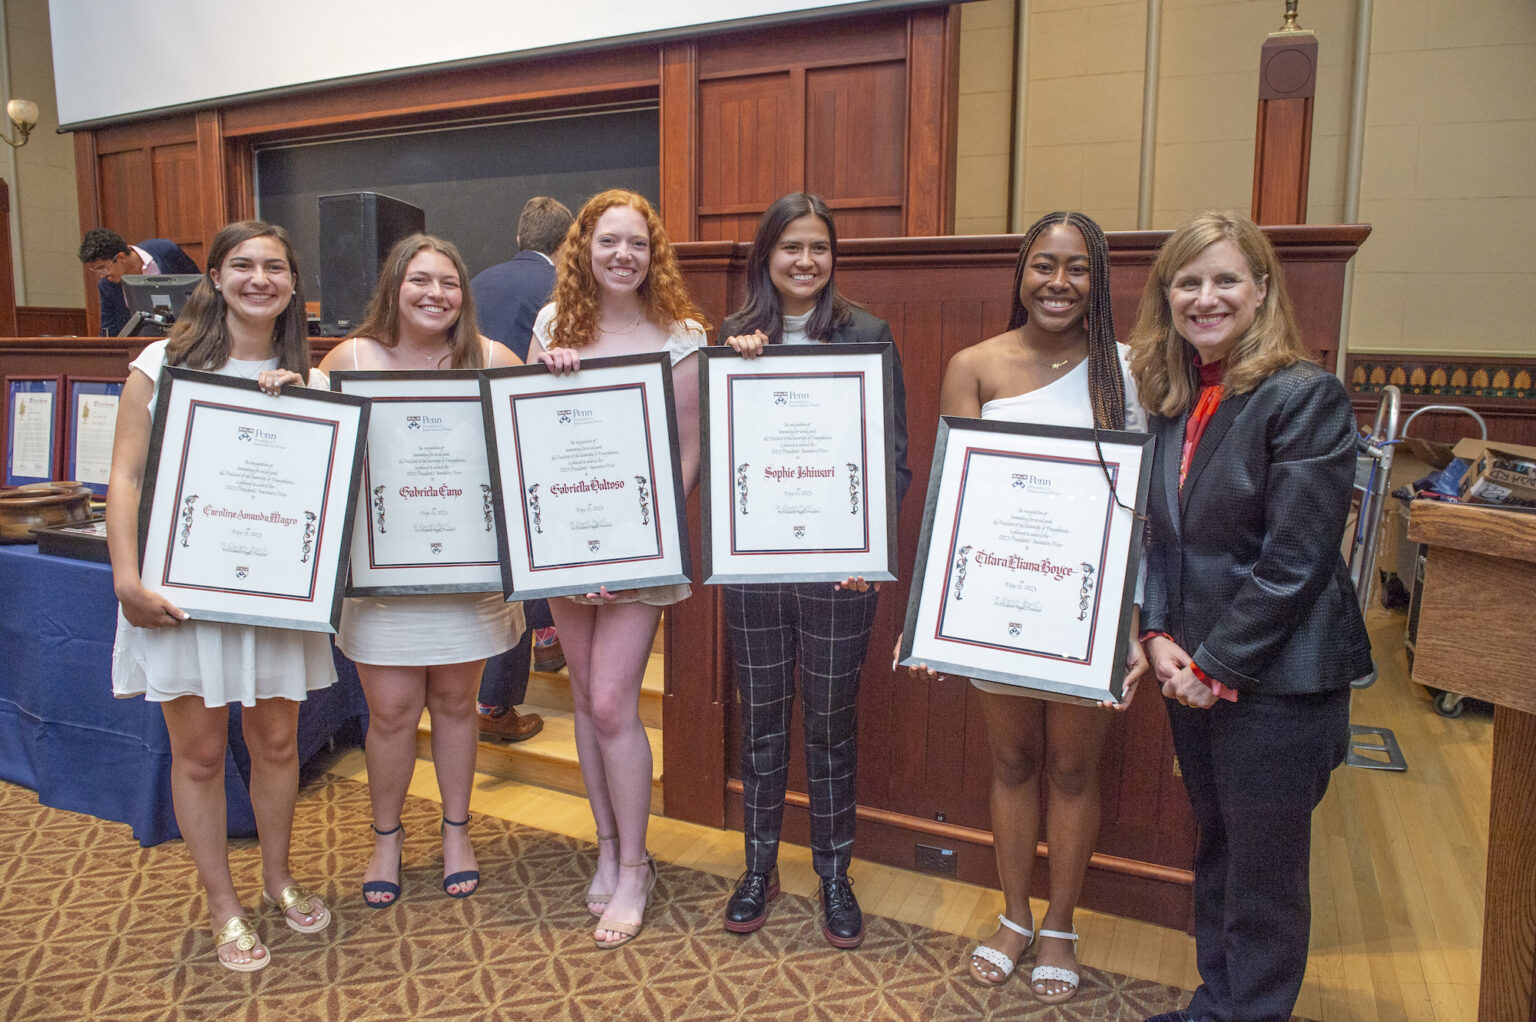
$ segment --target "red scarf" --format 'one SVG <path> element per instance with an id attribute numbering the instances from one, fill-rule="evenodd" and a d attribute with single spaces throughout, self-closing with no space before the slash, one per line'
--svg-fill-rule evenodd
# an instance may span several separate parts
<path id="1" fill-rule="evenodd" d="M 1219 406 L 1223 395 L 1223 363 L 1219 361 L 1204 365 L 1196 354 L 1195 362 L 1199 375 L 1201 388 L 1194 408 L 1187 422 L 1181 454 L 1179 481 L 1181 491 L 1194 454 L 1210 420 Z M 1210 687 L 1219 699 L 1236 703 L 1238 696 L 1237 691 L 1208 676 L 1205 672 L 1191 661 L 1190 667 L 1195 676 Z"/>
<path id="2" fill-rule="evenodd" d="M 1209 421 L 1220 404 L 1223 394 L 1222 380 L 1224 368 L 1221 360 L 1208 365 L 1201 363 L 1197 354 L 1195 362 L 1199 375 L 1201 388 L 1194 408 L 1187 422 L 1181 454 L 1179 481 L 1181 491 L 1193 457 Z"/>

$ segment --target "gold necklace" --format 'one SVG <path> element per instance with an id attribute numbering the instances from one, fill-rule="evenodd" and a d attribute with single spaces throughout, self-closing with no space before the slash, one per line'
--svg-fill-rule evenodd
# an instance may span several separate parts
<path id="1" fill-rule="evenodd" d="M 642 307 L 628 324 L 621 328 L 611 329 L 602 325 L 601 319 L 598 324 L 600 332 L 615 335 L 620 335 L 628 333 L 634 330 L 640 323 L 644 315 L 644 308 Z"/>
<path id="2" fill-rule="evenodd" d="M 1047 363 L 1052 371 L 1058 370 L 1080 356 L 1072 353 L 1058 361 L 1049 361 L 1041 357 L 1025 343 L 1022 329 L 1020 329 L 1019 344 L 1035 361 Z"/>

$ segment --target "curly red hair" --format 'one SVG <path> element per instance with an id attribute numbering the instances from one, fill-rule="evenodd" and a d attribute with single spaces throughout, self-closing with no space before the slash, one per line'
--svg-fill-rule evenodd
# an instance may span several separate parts
<path id="1" fill-rule="evenodd" d="M 709 330 L 710 325 L 688 294 L 675 253 L 660 220 L 645 197 L 629 190 L 611 189 L 597 194 L 585 204 L 567 232 L 557 270 L 557 283 L 551 299 L 558 311 L 550 324 L 551 347 L 579 348 L 591 342 L 597 333 L 599 314 L 598 287 L 592 270 L 591 247 L 597 221 L 609 209 L 625 205 L 636 210 L 646 220 L 650 246 L 650 261 L 647 274 L 637 291 L 647 318 L 662 326 L 692 318 Z"/>

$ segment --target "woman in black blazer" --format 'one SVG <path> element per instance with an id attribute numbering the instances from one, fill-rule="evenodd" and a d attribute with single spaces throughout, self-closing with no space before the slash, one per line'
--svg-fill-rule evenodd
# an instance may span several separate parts
<path id="1" fill-rule="evenodd" d="M 723 595 L 742 709 L 742 768 L 746 867 L 725 910 L 725 929 L 743 934 L 760 928 L 779 889 L 776 861 L 789 765 L 789 731 L 798 659 L 811 809 L 813 866 L 821 880 L 824 937 L 836 948 L 853 948 L 863 941 L 863 918 L 847 875 L 855 827 L 857 702 L 859 679 L 877 606 L 879 584 L 853 577 L 839 583 L 725 585 Z M 725 320 L 719 335 L 746 358 L 755 357 L 766 344 L 893 342 L 889 324 L 846 301 L 835 289 L 836 233 L 831 213 L 819 197 L 796 192 L 776 200 L 762 215 L 747 262 L 748 299 L 743 309 Z M 898 506 L 909 484 L 904 387 L 899 358 L 894 349 L 894 426 L 892 432 Z"/>
<path id="2" fill-rule="evenodd" d="M 1237 213 L 1206 212 L 1185 223 L 1166 241 L 1150 273 L 1132 336 L 1132 371 L 1157 440 L 1149 505 L 1148 577 L 1141 617 L 1146 651 L 1165 694 L 1178 760 L 1199 829 L 1195 863 L 1195 933 L 1201 984 L 1187 1009 L 1162 1019 L 1288 1020 L 1302 982 L 1308 945 L 1310 817 L 1347 750 L 1350 682 L 1371 672 L 1370 645 L 1340 550 L 1352 483 L 1355 421 L 1347 395 L 1336 377 L 1308 361 L 1274 249 L 1253 222 Z"/>

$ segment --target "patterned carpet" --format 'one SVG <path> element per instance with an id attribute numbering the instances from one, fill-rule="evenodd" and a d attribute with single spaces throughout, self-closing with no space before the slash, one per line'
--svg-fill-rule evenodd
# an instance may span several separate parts
<path id="1" fill-rule="evenodd" d="M 544 1019 L 725 1020 L 936 1020 L 983 1019 L 1140 1020 L 1188 999 L 1174 988 L 1089 969 L 1078 997 L 1060 1009 L 1033 1002 L 1021 974 L 996 991 L 980 988 L 963 971 L 969 939 L 872 917 L 862 949 L 840 953 L 824 943 L 814 902 L 787 894 L 776 901 L 765 929 L 746 938 L 725 932 L 718 921 L 731 881 L 664 863 L 645 930 L 635 945 L 610 953 L 593 949 L 590 922 L 580 898 L 596 854 L 592 845 L 490 818 L 477 818 L 472 828 L 485 881 L 478 895 L 456 902 L 441 893 L 436 804 L 413 798 L 407 802 L 403 901 L 384 912 L 366 909 L 357 890 L 369 846 L 367 790 L 358 783 L 328 778 L 303 790 L 296 820 L 293 865 L 296 876 L 325 895 L 337 913 L 331 928 L 317 937 L 294 934 L 268 913 L 259 926 L 274 960 L 261 974 L 237 975 L 217 966 L 193 868 L 179 841 L 141 849 L 123 825 L 39 806 L 32 791 L 0 783 L 0 968 L 0 1019 L 18 1022 L 195 1020 Z M 236 841 L 231 849 L 236 881 L 249 906 L 259 895 L 259 858 L 253 841 Z"/>

